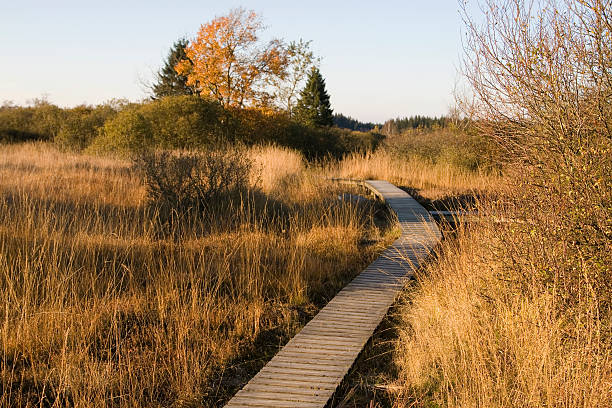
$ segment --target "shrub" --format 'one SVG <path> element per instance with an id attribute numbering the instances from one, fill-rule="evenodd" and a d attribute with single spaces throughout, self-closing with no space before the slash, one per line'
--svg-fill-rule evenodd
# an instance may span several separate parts
<path id="1" fill-rule="evenodd" d="M 286 145 L 282 142 L 284 137 L 291 122 L 286 115 L 279 113 L 265 113 L 256 109 L 244 109 L 230 108 L 226 110 L 225 127 L 228 141 L 239 141 L 247 145 L 267 143 L 276 143 Z"/>
<path id="2" fill-rule="evenodd" d="M 94 108 L 85 106 L 80 106 L 66 111 L 66 118 L 63 122 L 57 135 L 54 140 L 56 144 L 62 148 L 72 150 L 82 150 L 90 145 L 106 122 L 111 119 L 116 115 L 116 110 L 108 105 L 101 105 Z"/>
<path id="3" fill-rule="evenodd" d="M 237 149 L 219 150 L 200 152 L 190 152 L 174 153 L 166 151 L 141 153 L 135 159 L 135 168 L 142 174 L 150 203 L 160 208 L 163 213 L 173 212 L 184 213 L 194 209 L 199 211 L 212 208 L 218 205 L 222 200 L 248 188 L 252 162 L 243 151 Z"/>
<path id="4" fill-rule="evenodd" d="M 405 132 L 400 136 L 390 137 L 387 144 L 390 150 L 401 157 L 415 157 L 426 160 L 432 164 L 449 164 L 462 169 L 473 171 L 484 169 L 491 170 L 496 167 L 499 171 L 499 150 L 494 143 L 469 130 L 465 131 L 457 129 L 452 130 L 446 129 L 421 130 Z"/>
<path id="5" fill-rule="evenodd" d="M 63 149 L 119 152 L 124 154 L 145 148 L 180 149 L 213 148 L 229 143 L 240 143 L 248 146 L 258 144 L 274 144 L 299 150 L 309 159 L 331 156 L 338 158 L 347 153 L 375 150 L 384 136 L 375 133 L 352 132 L 346 129 L 309 127 L 292 121 L 283 113 L 271 113 L 253 109 L 224 109 L 218 102 L 194 95 L 182 95 L 167 97 L 141 104 L 130 104 L 123 101 L 114 101 L 95 107 L 81 106 L 70 109 L 61 109 L 56 106 L 43 102 L 28 108 L 8 106 L 0 108 L 0 141 L 52 140 Z"/>
<path id="6" fill-rule="evenodd" d="M 174 148 L 187 149 L 199 147 L 209 147 L 218 144 L 224 140 L 221 120 L 223 116 L 222 108 L 217 102 L 193 95 L 184 95 L 180 96 L 170 96 L 142 105 L 138 110 L 150 123 L 153 131 L 155 147 L 170 149 Z"/>
<path id="7" fill-rule="evenodd" d="M 43 101 L 39 101 L 30 107 L 4 106 L 0 108 L 0 142 L 11 142 L 9 143 L 37 140 L 53 140 L 59 131 L 64 115 L 63 110 L 56 106 Z"/>
<path id="8" fill-rule="evenodd" d="M 332 130 L 339 133 L 339 143 L 343 154 L 348 153 L 357 152 L 362 153 L 375 151 L 386 137 L 383 134 L 372 131 L 365 132 L 357 131 L 349 131 L 341 129 L 334 129 Z"/>
<path id="9" fill-rule="evenodd" d="M 4 107 L 0 108 L 0 142 L 8 143 L 22 141 L 37 140 L 41 139 L 43 136 L 33 131 L 29 124 L 32 119 L 32 109 L 17 107 L 10 106 L 12 107 Z"/>
<path id="10" fill-rule="evenodd" d="M 152 146 L 153 136 L 153 131 L 150 122 L 140 113 L 136 110 L 130 109 L 121 112 L 111 120 L 106 122 L 100 130 L 99 135 L 91 146 L 91 150 L 105 152 L 110 151 L 125 154 L 142 150 Z"/>
<path id="11" fill-rule="evenodd" d="M 248 145 L 273 143 L 282 146 L 298 150 L 304 154 L 307 159 L 315 159 L 328 156 L 339 158 L 345 154 L 355 152 L 372 151 L 376 149 L 385 136 L 371 132 L 357 132 L 336 128 L 307 126 L 291 120 L 284 114 L 280 113 L 272 114 L 267 114 L 257 110 L 241 109 L 230 110 L 230 121 L 228 125 L 231 140 L 236 140 Z"/>

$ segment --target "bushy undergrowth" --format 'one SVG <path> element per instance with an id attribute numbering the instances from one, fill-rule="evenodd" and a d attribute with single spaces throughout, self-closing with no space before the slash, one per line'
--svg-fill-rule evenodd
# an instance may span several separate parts
<path id="1" fill-rule="evenodd" d="M 140 105 L 136 108 L 136 112 L 142 115 L 151 126 L 153 138 L 149 146 L 165 149 L 189 149 L 216 146 L 225 141 L 225 136 L 223 130 L 223 110 L 218 103 L 196 96 L 171 96 Z M 125 136 L 129 136 L 129 130 L 125 129 Z M 113 135 L 114 140 L 122 135 Z"/>
<path id="2" fill-rule="evenodd" d="M 53 140 L 58 133 L 64 118 L 64 114 L 63 110 L 54 105 L 38 101 L 31 107 L 20 107 L 8 105 L 0 107 L 0 142 L 7 142 L 12 143 L 16 142 L 42 140 L 46 141 Z"/>
<path id="3" fill-rule="evenodd" d="M 291 120 L 283 113 L 267 113 L 252 109 L 224 109 L 215 101 L 192 95 L 167 97 L 138 104 L 110 103 L 94 107 L 82 106 L 70 109 L 63 109 L 45 102 L 40 102 L 30 107 L 3 106 L 0 110 L 0 142 L 20 142 L 32 140 L 53 141 L 63 149 L 77 151 L 85 149 L 96 152 L 113 152 L 128 156 L 132 151 L 144 148 L 169 149 L 209 149 L 231 143 L 239 143 L 247 145 L 262 144 L 274 144 L 299 150 L 309 159 L 331 156 L 338 158 L 347 153 L 375 149 L 384 137 L 379 134 L 368 132 L 356 132 L 335 128 L 316 128 L 301 125 Z"/>
<path id="4" fill-rule="evenodd" d="M 385 143 L 389 151 L 405 158 L 415 157 L 422 161 L 427 161 L 433 164 L 447 164 L 457 168 L 473 171 L 490 171 L 501 172 L 500 160 L 501 150 L 495 143 L 479 134 L 472 129 L 458 129 L 450 126 L 444 129 L 406 131 L 399 135 L 389 137 Z"/>
<path id="5" fill-rule="evenodd" d="M 150 148 L 153 144 L 154 138 L 153 128 L 151 122 L 136 110 L 131 109 L 121 112 L 112 119 L 106 122 L 99 132 L 98 136 L 93 140 L 89 150 L 96 152 L 114 152 L 126 157 Z"/>
<path id="6" fill-rule="evenodd" d="M 73 108 L 65 111 L 65 115 L 58 132 L 53 139 L 56 144 L 61 148 L 65 150 L 81 151 L 90 145 L 98 135 L 100 130 L 106 122 L 112 119 L 117 113 L 117 108 L 107 104 L 98 106 L 94 108 L 85 106 Z"/>
<path id="7" fill-rule="evenodd" d="M 120 101 L 114 101 L 94 107 L 83 105 L 68 109 L 64 109 L 44 101 L 36 101 L 33 106 L 23 107 L 8 105 L 0 107 L 0 143 L 13 143 L 29 141 L 53 141 L 63 149 L 79 151 L 90 145 L 105 122 L 113 118 L 119 110 L 123 108 L 126 104 Z"/>

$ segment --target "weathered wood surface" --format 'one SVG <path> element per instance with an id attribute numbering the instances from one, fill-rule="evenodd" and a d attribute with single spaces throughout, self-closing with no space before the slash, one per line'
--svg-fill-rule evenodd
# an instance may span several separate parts
<path id="1" fill-rule="evenodd" d="M 385 181 L 368 180 L 359 183 L 372 191 L 389 205 L 396 214 L 402 231 L 401 236 L 370 265 L 344 288 L 243 387 L 229 402 L 225 407 L 324 407 L 391 306 L 399 292 L 421 262 L 439 242 L 441 235 L 433 219 L 426 210 L 404 191 Z"/>

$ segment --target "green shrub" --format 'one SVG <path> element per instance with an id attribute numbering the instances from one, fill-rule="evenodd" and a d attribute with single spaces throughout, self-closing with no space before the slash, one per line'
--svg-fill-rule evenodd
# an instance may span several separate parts
<path id="1" fill-rule="evenodd" d="M 334 131 L 340 132 L 339 139 L 340 147 L 343 153 L 375 151 L 386 137 L 383 134 L 372 131 L 365 132 L 357 131 L 349 131 L 342 129 L 337 129 Z"/>
<path id="2" fill-rule="evenodd" d="M 119 113 L 112 119 L 106 122 L 89 149 L 98 152 L 115 152 L 123 154 L 140 151 L 153 146 L 153 130 L 150 122 L 136 109 L 128 109 Z"/>
<path id="3" fill-rule="evenodd" d="M 0 142 L 7 142 L 11 143 L 38 140 L 53 140 L 58 133 L 64 116 L 63 110 L 56 106 L 43 101 L 37 101 L 34 106 L 29 107 L 7 106 L 0 107 Z"/>
<path id="4" fill-rule="evenodd" d="M 32 107 L 17 107 L 7 106 L 0 108 L 0 141 L 16 142 L 31 140 L 52 140 L 61 148 L 70 150 L 111 151 L 127 154 L 132 151 L 147 148 L 174 149 L 208 149 L 228 143 L 240 143 L 245 145 L 264 144 L 274 144 L 299 150 L 309 159 L 332 156 L 338 158 L 350 152 L 375 150 L 384 136 L 371 132 L 357 132 L 339 128 L 306 126 L 292 121 L 284 113 L 267 113 L 254 109 L 224 109 L 218 102 L 193 95 L 170 96 L 140 104 L 130 104 L 123 101 L 114 101 L 94 107 L 82 106 L 70 109 L 62 109 L 42 101 Z"/>
<path id="5" fill-rule="evenodd" d="M 65 149 L 74 150 L 82 150 L 89 146 L 97 135 L 106 122 L 116 115 L 116 110 L 107 105 L 101 105 L 94 108 L 85 106 L 80 106 L 66 111 L 66 118 L 63 122 L 57 135 L 54 140 L 57 145 Z"/>
<path id="6" fill-rule="evenodd" d="M 208 148 L 221 144 L 225 139 L 221 121 L 224 112 L 218 103 L 196 96 L 184 95 L 182 96 L 171 96 L 139 105 L 135 105 L 121 112 L 111 121 L 106 123 L 103 130 L 93 146 L 94 150 L 127 152 L 144 148 L 182 149 Z"/>
<path id="7" fill-rule="evenodd" d="M 31 109 L 18 107 L 2 107 L 0 110 L 0 142 L 8 143 L 21 141 L 38 140 L 42 139 L 43 136 L 35 132 L 31 128 L 30 124 L 32 120 L 33 113 Z"/>
<path id="8" fill-rule="evenodd" d="M 291 120 L 284 114 L 280 113 L 274 114 L 267 114 L 257 110 L 242 109 L 230 111 L 230 120 L 228 126 L 229 139 L 241 142 L 248 145 L 271 143 L 299 150 L 309 159 L 331 156 L 339 158 L 345 154 L 358 151 L 370 151 L 376 149 L 384 136 L 371 132 L 359 132 L 336 128 L 307 126 Z"/>
<path id="9" fill-rule="evenodd" d="M 390 137 L 387 141 L 388 148 L 399 155 L 405 157 L 414 156 L 428 161 L 433 164 L 440 163 L 447 163 L 460 168 L 473 171 L 480 169 L 489 169 L 498 168 L 498 150 L 495 145 L 470 131 L 441 129 L 437 130 L 421 130 L 405 132 L 400 136 Z"/>
<path id="10" fill-rule="evenodd" d="M 183 95 L 179 96 L 169 96 L 140 106 L 138 110 L 150 123 L 153 131 L 155 147 L 170 149 L 176 148 L 185 149 L 216 145 L 223 141 L 223 133 L 221 121 L 224 112 L 218 103 L 198 96 L 190 95 Z"/>

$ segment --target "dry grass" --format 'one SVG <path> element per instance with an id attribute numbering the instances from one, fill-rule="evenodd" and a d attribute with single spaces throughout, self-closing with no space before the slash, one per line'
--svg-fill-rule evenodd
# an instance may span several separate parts
<path id="1" fill-rule="evenodd" d="M 496 190 L 501 181 L 501 177 L 484 170 L 473 171 L 442 161 L 433 163 L 415 155 L 400 155 L 393 152 L 389 149 L 380 149 L 373 153 L 350 155 L 336 165 L 331 165 L 331 172 L 337 177 L 367 179 L 379 179 L 386 180 L 405 189 L 424 205 L 440 208 L 453 207 L 460 205 L 473 203 L 474 199 L 483 193 L 489 193 Z"/>
<path id="2" fill-rule="evenodd" d="M 433 407 L 437 406 L 460 407 L 609 407 L 612 403 L 612 355 L 609 284 L 598 282 L 593 275 L 594 269 L 607 266 L 590 264 L 598 258 L 584 258 L 577 264 L 566 242 L 546 228 L 559 229 L 563 221 L 563 214 L 556 214 L 545 198 L 530 199 L 508 190 L 504 196 L 512 198 L 502 205 L 498 202 L 483 204 L 480 210 L 520 222 L 484 223 L 459 229 L 457 240 L 447 240 L 440 249 L 440 258 L 418 277 L 418 290 L 401 310 L 400 335 L 394 358 L 399 378 L 388 386 L 397 406 Z"/>
<path id="3" fill-rule="evenodd" d="M 291 180 L 298 178 L 304 175 L 305 164 L 303 156 L 295 151 L 287 148 L 267 146 L 255 146 L 249 150 L 249 156 L 253 162 L 256 171 L 254 174 L 255 178 L 252 183 L 258 183 L 266 193 L 278 193 L 281 191 L 275 191 L 292 185 Z"/>
<path id="4" fill-rule="evenodd" d="M 339 202 L 336 197 L 345 187 L 334 186 L 308 171 L 297 153 L 271 148 L 253 150 L 249 154 L 263 171 L 251 177 L 261 183 L 255 194 L 238 203 L 230 213 L 215 215 L 209 231 L 184 229 L 181 236 L 166 239 L 158 232 L 155 209 L 146 204 L 144 187 L 128 162 L 62 153 L 45 144 L 0 146 L 0 406 L 131 406 L 218 405 L 263 364 L 263 359 L 291 336 L 338 289 L 372 260 L 392 237 L 374 224 L 375 206 Z"/>
<path id="5" fill-rule="evenodd" d="M 485 138 L 498 141 L 504 148 L 509 189 L 503 189 L 495 201 L 481 203 L 480 214 L 485 222 L 461 231 L 456 242 L 447 241 L 438 260 L 419 281 L 419 292 L 403 312 L 404 322 L 396 358 L 401 376 L 395 385 L 397 405 L 468 407 L 612 407 L 612 197 L 612 127 L 610 59 L 612 52 L 612 19 L 609 1 L 562 1 L 484 0 L 478 5 L 483 14 L 476 16 L 463 7 L 466 36 L 463 72 L 468 87 L 461 107 L 472 120 L 475 132 Z M 507 220 L 496 224 L 492 219 Z"/>

